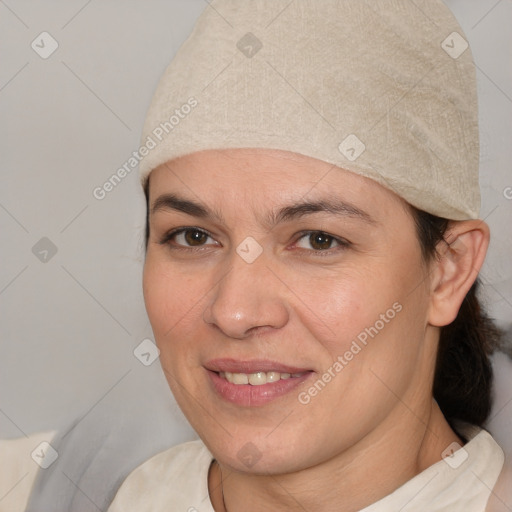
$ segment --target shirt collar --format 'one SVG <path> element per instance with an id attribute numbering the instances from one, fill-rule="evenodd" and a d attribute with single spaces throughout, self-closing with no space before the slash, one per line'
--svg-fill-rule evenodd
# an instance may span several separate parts
<path id="1" fill-rule="evenodd" d="M 404 512 L 422 512 L 426 510 L 430 512 L 483 512 L 504 464 L 504 453 L 489 433 L 482 429 L 465 424 L 458 428 L 468 441 L 463 447 L 454 444 L 443 453 L 443 459 L 428 468 L 379 501 L 363 509 L 359 512 L 384 512 L 389 510 Z"/>

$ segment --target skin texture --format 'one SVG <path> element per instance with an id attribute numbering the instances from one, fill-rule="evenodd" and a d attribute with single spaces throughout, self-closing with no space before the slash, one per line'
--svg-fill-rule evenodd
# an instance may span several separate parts
<path id="1" fill-rule="evenodd" d="M 235 149 L 199 152 L 172 161 L 152 171 L 150 179 L 150 234 L 144 271 L 145 303 L 159 349 L 162 367 L 174 395 L 186 417 L 218 461 L 211 468 L 208 482 L 215 511 L 228 510 L 262 511 L 275 510 L 356 511 L 376 501 L 440 459 L 442 451 L 454 441 L 464 444 L 449 427 L 431 394 L 439 327 L 452 322 L 484 259 L 489 239 L 488 227 L 481 221 L 453 222 L 439 259 L 428 265 L 423 261 L 412 218 L 405 202 L 394 193 L 371 180 L 303 155 L 269 149 Z M 213 390 L 205 365 L 210 359 L 226 357 L 237 359 L 267 359 L 312 370 L 309 378 L 296 390 L 260 407 L 243 407 L 225 401 Z M 298 393 L 309 389 L 365 329 L 374 325 L 396 303 L 402 308 L 307 405 L 298 402 Z M 369 222 L 357 216 L 318 212 L 272 225 L 268 216 L 287 204 L 337 198 L 365 212 L 373 221 Z M 199 203 L 216 213 L 218 218 L 202 218 L 169 209 L 151 211 L 157 197 L 171 193 Z M 203 229 L 211 234 L 192 250 L 186 250 L 186 238 L 179 236 L 161 243 L 169 230 L 188 226 Z M 262 246 L 263 253 L 250 265 L 235 252 L 238 245 L 250 235 Z M 321 231 L 347 242 L 345 246 L 333 241 L 327 250 L 313 246 L 304 231 Z M 248 443 L 260 458 L 249 468 L 237 454 Z"/>

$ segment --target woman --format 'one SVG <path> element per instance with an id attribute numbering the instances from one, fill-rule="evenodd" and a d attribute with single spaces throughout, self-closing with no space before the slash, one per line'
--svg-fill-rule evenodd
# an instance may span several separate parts
<path id="1" fill-rule="evenodd" d="M 223 0 L 209 6 L 163 76 L 148 113 L 139 155 L 148 208 L 144 295 L 164 372 L 175 398 L 201 440 L 180 445 L 147 461 L 127 477 L 109 510 L 257 511 L 261 510 L 484 511 L 503 467 L 503 451 L 481 426 L 489 414 L 492 373 L 488 359 L 497 335 L 476 300 L 477 277 L 489 243 L 489 227 L 479 218 L 477 103 L 474 66 L 463 32 L 441 1 L 409 2 L 314 1 L 294 2 Z"/>

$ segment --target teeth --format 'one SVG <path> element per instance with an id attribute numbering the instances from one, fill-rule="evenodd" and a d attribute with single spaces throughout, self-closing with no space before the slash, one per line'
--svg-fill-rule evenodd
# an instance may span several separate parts
<path id="1" fill-rule="evenodd" d="M 233 373 L 232 376 L 232 382 L 235 384 L 248 384 L 249 382 L 248 376 L 246 374 L 238 373 Z"/>
<path id="2" fill-rule="evenodd" d="M 293 374 L 271 371 L 269 372 L 258 372 L 250 374 L 227 372 L 219 372 L 219 375 L 227 380 L 228 382 L 239 385 L 244 385 L 248 384 L 257 386 L 272 382 L 275 382 L 279 380 L 300 377 L 306 372 Z"/>
<path id="3" fill-rule="evenodd" d="M 278 372 L 267 372 L 266 375 L 266 379 L 267 383 L 270 382 L 274 382 L 280 380 L 282 375 Z"/>
<path id="4" fill-rule="evenodd" d="M 266 384 L 267 382 L 267 377 L 265 372 L 258 372 L 249 375 L 249 379 L 248 380 L 251 385 L 259 385 Z"/>

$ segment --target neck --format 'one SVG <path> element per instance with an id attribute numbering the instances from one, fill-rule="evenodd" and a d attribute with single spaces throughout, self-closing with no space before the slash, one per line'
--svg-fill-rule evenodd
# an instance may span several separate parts
<path id="1" fill-rule="evenodd" d="M 278 511 L 313 510 L 320 512 L 339 510 L 345 512 L 355 512 L 381 499 L 424 470 L 441 459 L 441 454 L 448 445 L 455 441 L 464 444 L 449 426 L 435 402 L 431 401 L 425 407 L 422 415 L 416 416 L 401 403 L 397 404 L 397 409 L 382 424 L 349 450 L 337 455 L 318 465 L 294 473 L 270 475 L 253 475 L 233 471 L 221 464 L 212 466 L 209 477 L 210 498 L 216 512 L 236 512 L 242 510 L 249 512 L 268 510 Z"/>

